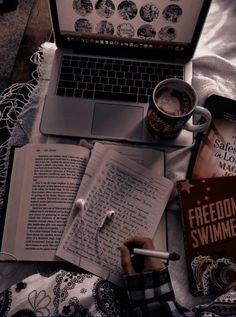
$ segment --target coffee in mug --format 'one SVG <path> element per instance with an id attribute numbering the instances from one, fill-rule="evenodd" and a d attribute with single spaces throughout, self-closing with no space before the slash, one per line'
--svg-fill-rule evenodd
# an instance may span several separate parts
<path id="1" fill-rule="evenodd" d="M 211 119 L 211 113 L 206 109 L 197 105 L 197 96 L 193 86 L 182 80 L 172 78 L 174 79 L 167 79 L 159 83 L 154 89 L 147 113 L 146 121 L 149 132 L 153 135 L 163 138 L 174 138 L 178 136 L 183 129 L 194 132 L 199 132 L 204 130 L 209 126 Z M 188 122 L 193 113 L 199 114 L 205 118 L 205 123 L 194 125 Z"/>

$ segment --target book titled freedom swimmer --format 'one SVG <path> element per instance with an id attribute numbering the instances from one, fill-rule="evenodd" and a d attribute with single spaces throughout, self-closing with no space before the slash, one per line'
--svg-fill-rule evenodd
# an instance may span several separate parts
<path id="1" fill-rule="evenodd" d="M 236 241 L 236 176 L 230 176 L 228 177 L 219 177 L 178 181 L 176 185 L 178 190 L 180 207 L 182 218 L 186 258 L 191 292 L 196 295 L 222 294 L 236 282 L 236 253 L 235 249 Z"/>

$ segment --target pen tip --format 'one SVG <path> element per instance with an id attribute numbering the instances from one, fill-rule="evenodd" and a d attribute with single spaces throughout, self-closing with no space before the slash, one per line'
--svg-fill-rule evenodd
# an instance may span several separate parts
<path id="1" fill-rule="evenodd" d="M 169 258 L 169 260 L 176 261 L 180 259 L 180 255 L 175 252 L 171 252 L 173 253 L 170 253 Z"/>

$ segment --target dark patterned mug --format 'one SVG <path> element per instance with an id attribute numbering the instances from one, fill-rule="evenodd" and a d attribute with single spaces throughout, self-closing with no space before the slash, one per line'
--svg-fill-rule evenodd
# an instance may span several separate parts
<path id="1" fill-rule="evenodd" d="M 193 87 L 185 81 L 178 79 L 170 78 L 159 83 L 154 89 L 147 113 L 146 121 L 147 127 L 150 133 L 161 138 L 174 138 L 178 136 L 183 129 L 193 132 L 200 132 L 206 129 L 209 125 L 211 121 L 211 113 L 206 109 L 197 105 L 197 95 Z M 205 122 L 200 124 L 193 124 L 188 121 L 194 113 L 204 117 Z"/>

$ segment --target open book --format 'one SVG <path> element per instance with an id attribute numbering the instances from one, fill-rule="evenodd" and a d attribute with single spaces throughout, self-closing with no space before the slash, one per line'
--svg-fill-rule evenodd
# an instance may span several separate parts
<path id="1" fill-rule="evenodd" d="M 55 144 L 29 144 L 20 148 L 15 148 L 14 153 L 11 172 L 9 175 L 9 184 L 5 187 L 9 187 L 8 197 L 5 201 L 6 205 L 4 218 L 1 222 L 0 232 L 1 252 L 0 260 L 39 261 L 62 261 L 56 255 L 56 251 L 62 236 L 80 186 L 82 178 L 84 181 L 90 176 L 84 173 L 88 162 L 99 153 L 102 158 L 107 148 L 114 148 L 128 157 L 155 170 L 159 173 L 164 173 L 164 155 L 162 152 L 140 147 L 122 146 L 108 144 L 104 145 L 97 143 L 94 148 L 98 148 L 99 151 L 94 150 L 92 155 L 89 149 L 77 145 Z M 165 242 L 164 225 L 162 220 L 162 225 L 158 231 L 158 236 L 162 237 L 163 244 Z M 86 185 L 82 190 L 86 193 Z M 72 220 L 73 213 L 71 213 Z"/>
<path id="2" fill-rule="evenodd" d="M 101 157 L 101 152 L 95 147 L 91 158 L 86 169 L 85 174 L 78 192 L 76 199 L 83 199 L 84 203 L 82 209 L 77 208 L 75 203 L 72 210 L 72 215 L 69 219 L 68 224 L 56 254 L 62 258 L 101 277 L 105 278 L 118 285 L 122 286 L 119 246 L 122 243 L 129 237 L 135 235 L 140 235 L 154 238 L 157 227 L 161 219 L 173 187 L 173 183 L 166 178 L 155 173 L 150 169 L 127 158 L 116 151 L 112 150 L 107 151 Z M 115 212 L 112 220 L 104 223 L 105 225 L 101 227 L 107 212 L 111 211 Z"/>
<path id="3" fill-rule="evenodd" d="M 30 144 L 19 148 L 15 148 L 14 153 L 11 176 L 9 175 L 10 184 L 5 217 L 5 221 L 1 224 L 2 226 L 1 260 L 36 261 L 47 261 L 56 260 L 55 252 L 60 241 L 66 222 L 85 170 L 90 154 L 89 150 L 80 146 L 52 144 Z"/>

